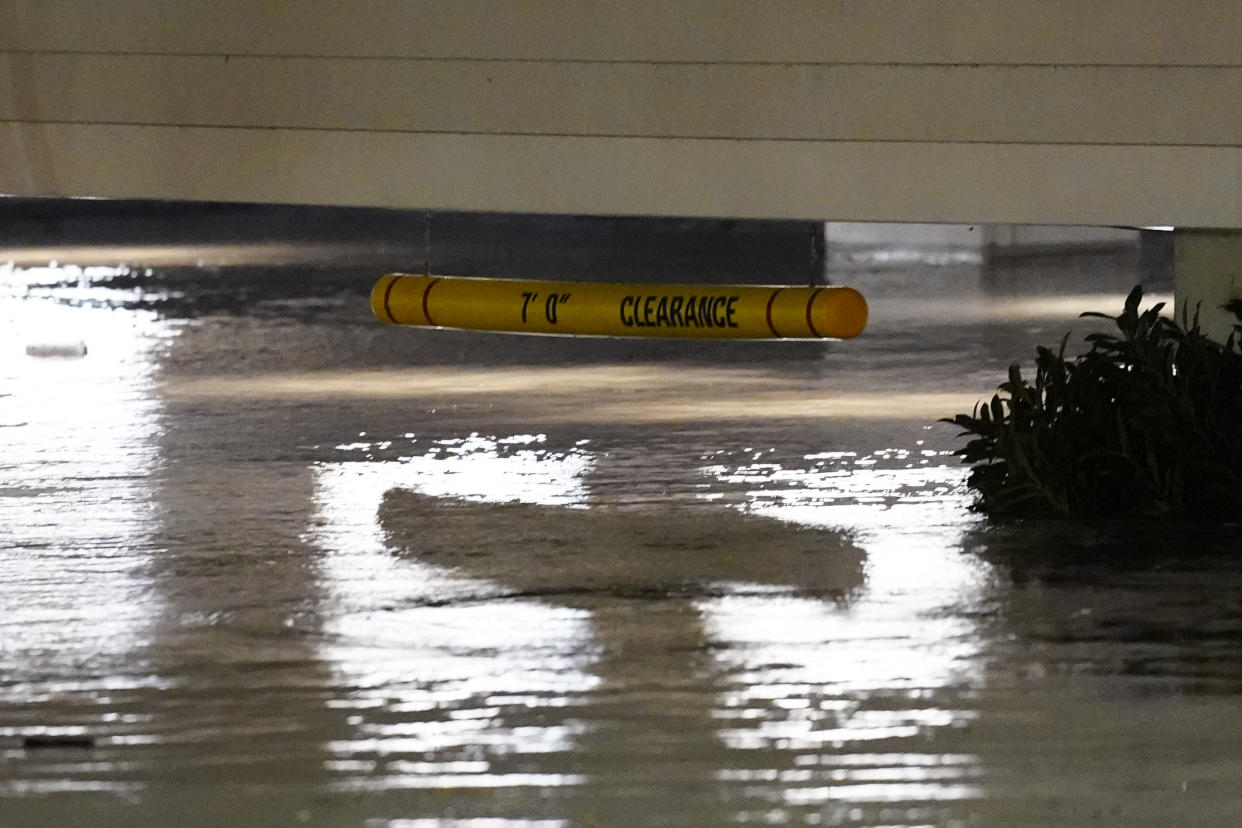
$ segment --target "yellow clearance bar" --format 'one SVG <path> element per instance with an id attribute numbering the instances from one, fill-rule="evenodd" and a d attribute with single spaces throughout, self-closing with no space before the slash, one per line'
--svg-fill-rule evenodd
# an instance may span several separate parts
<path id="1" fill-rule="evenodd" d="M 539 281 L 391 274 L 380 279 L 370 295 L 373 314 L 385 323 L 476 330 L 556 335 L 756 339 L 773 338 L 851 338 L 863 331 L 868 315 L 867 303 L 855 289 L 847 287 L 823 287 L 615 284 Z"/>

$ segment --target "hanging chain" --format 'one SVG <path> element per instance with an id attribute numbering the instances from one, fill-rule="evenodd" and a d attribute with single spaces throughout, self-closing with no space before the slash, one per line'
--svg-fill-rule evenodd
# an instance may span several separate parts
<path id="1" fill-rule="evenodd" d="M 827 265 L 827 249 L 826 224 L 819 222 L 811 222 L 810 245 L 810 255 L 811 263 L 809 277 L 809 286 L 813 288 L 827 283 L 826 273 Z"/>
<path id="2" fill-rule="evenodd" d="M 810 243 L 809 287 L 815 288 L 818 280 L 816 271 L 818 263 L 816 231 L 816 226 L 813 221 L 811 224 Z"/>
<path id="3" fill-rule="evenodd" d="M 431 228 L 431 210 L 424 210 L 424 269 L 425 275 L 430 275 Z"/>

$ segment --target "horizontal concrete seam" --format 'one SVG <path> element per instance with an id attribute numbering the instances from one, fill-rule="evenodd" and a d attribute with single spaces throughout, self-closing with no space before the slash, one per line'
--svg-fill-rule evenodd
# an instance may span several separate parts
<path id="1" fill-rule="evenodd" d="M 98 50 L 0 49 L 0 54 L 31 56 L 141 57 L 240 60 L 332 60 L 366 62 L 433 62 L 596 65 L 677 66 L 800 67 L 953 68 L 1014 68 L 1155 69 L 1242 69 L 1242 61 L 1235 63 L 1047 62 L 949 61 L 817 61 L 795 60 L 664 60 L 656 59 L 491 57 L 448 55 L 363 55 L 295 53 L 199 52 L 179 52 Z"/>
<path id="2" fill-rule="evenodd" d="M 2 126 L 71 126 L 263 132 L 293 132 L 343 134 L 532 138 L 554 138 L 600 140 L 633 140 L 738 143 L 856 144 L 948 146 L 960 145 L 1058 147 L 1108 147 L 1242 149 L 1242 144 L 1223 144 L 1192 142 L 1030 141 L 974 139 L 838 138 L 662 134 L 656 133 L 585 133 L 567 132 L 382 129 L 359 127 L 330 127 L 122 121 L 92 121 L 41 119 L 6 119 L 0 119 Z"/>

